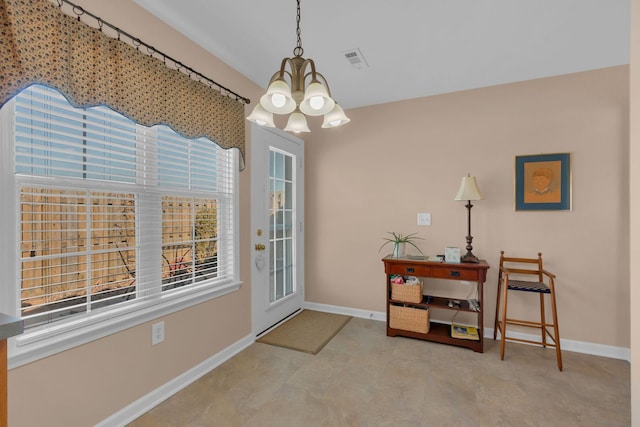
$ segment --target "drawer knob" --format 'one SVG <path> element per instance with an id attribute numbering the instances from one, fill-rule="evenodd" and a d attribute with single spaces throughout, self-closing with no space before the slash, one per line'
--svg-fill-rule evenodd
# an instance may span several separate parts
<path id="1" fill-rule="evenodd" d="M 450 271 L 449 274 L 452 277 L 460 277 L 460 272 L 458 271 Z"/>
<path id="2" fill-rule="evenodd" d="M 412 267 L 407 267 L 406 270 L 407 273 L 414 273 L 415 271 L 416 270 Z"/>

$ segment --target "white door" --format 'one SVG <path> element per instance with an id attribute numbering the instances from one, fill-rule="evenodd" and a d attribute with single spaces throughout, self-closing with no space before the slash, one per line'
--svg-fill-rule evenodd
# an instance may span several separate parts
<path id="1" fill-rule="evenodd" d="M 253 332 L 258 335 L 300 309 L 304 300 L 304 264 L 303 201 L 304 181 L 303 156 L 304 150 L 303 141 L 277 129 L 260 127 L 254 124 L 252 128 L 251 158 L 252 242 L 252 298 Z"/>

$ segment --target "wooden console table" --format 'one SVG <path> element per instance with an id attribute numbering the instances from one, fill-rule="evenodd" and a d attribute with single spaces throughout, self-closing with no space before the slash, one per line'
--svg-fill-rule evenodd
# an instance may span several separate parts
<path id="1" fill-rule="evenodd" d="M 456 263 L 434 262 L 404 258 L 387 257 L 383 258 L 387 280 L 387 336 L 404 336 L 470 348 L 476 352 L 483 352 L 483 285 L 486 280 L 486 274 L 489 267 L 486 261 L 482 260 L 478 263 Z M 469 312 L 477 314 L 477 327 L 479 335 L 479 341 L 452 338 L 450 332 L 450 325 L 431 321 L 429 330 L 426 334 L 417 332 L 391 328 L 389 323 L 390 317 L 388 308 L 392 305 L 401 305 L 424 309 L 434 308 Z M 455 299 L 444 296 L 432 296 L 429 300 L 423 295 L 421 303 L 411 303 L 393 300 L 391 296 L 391 275 L 414 276 L 424 278 L 432 278 L 474 282 L 478 288 L 478 294 L 479 310 L 474 310 L 467 300 L 460 300 L 460 307 L 449 307 L 449 301 Z M 428 289 L 428 281 L 424 281 L 424 289 Z"/>

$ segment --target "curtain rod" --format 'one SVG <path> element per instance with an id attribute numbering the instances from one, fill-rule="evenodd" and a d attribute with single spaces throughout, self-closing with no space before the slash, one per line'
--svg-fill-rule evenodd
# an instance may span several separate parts
<path id="1" fill-rule="evenodd" d="M 87 11 L 83 8 L 67 0 L 56 0 L 60 8 L 66 3 L 71 7 L 73 12 L 77 17 L 79 22 L 82 15 L 87 15 L 96 20 L 100 31 L 102 32 L 104 24 L 117 33 L 119 41 L 121 34 L 130 39 L 132 45 L 137 49 L 141 46 L 146 47 L 150 56 L 160 55 L 166 66 L 166 60 L 173 62 L 177 70 L 190 76 L 194 75 L 197 76 L 199 81 L 203 80 L 210 85 L 214 85 L 227 94 L 233 95 L 236 99 L 250 105 L 250 100 L 242 96 L 187 66 L 181 62 L 164 53 L 117 27 L 105 21 L 101 18 Z"/>

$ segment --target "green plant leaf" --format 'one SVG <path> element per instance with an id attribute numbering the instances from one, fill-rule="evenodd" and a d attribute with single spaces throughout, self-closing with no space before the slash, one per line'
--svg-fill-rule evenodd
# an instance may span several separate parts
<path id="1" fill-rule="evenodd" d="M 386 245 L 390 243 L 394 244 L 399 243 L 405 243 L 410 245 L 417 249 L 420 254 L 423 254 L 421 250 L 418 248 L 414 242 L 416 240 L 425 240 L 422 238 L 417 236 L 416 237 L 417 233 L 412 233 L 405 235 L 401 233 L 391 232 L 386 232 L 393 237 L 383 237 L 384 242 L 380 248 L 378 252 L 380 252 Z"/>

